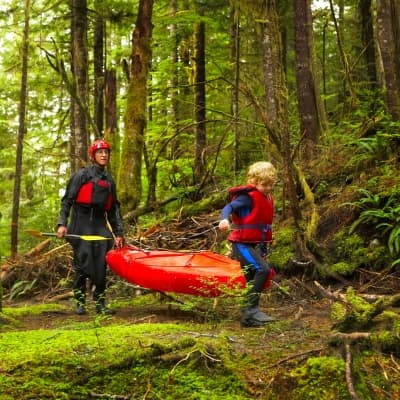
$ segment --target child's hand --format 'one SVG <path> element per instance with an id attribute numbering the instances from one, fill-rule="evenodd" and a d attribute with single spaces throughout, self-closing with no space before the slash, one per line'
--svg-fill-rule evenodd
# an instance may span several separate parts
<path id="1" fill-rule="evenodd" d="M 230 225 L 230 223 L 228 219 L 224 219 L 219 222 L 219 229 L 222 231 L 227 231 L 229 229 Z"/>

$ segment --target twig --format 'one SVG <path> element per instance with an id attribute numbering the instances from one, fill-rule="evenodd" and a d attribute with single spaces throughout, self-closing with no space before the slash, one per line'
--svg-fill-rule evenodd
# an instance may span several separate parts
<path id="1" fill-rule="evenodd" d="M 286 357 L 267 367 L 267 369 L 273 368 L 282 364 L 288 361 L 296 358 L 300 358 L 306 356 L 310 354 L 317 353 L 323 350 L 322 348 L 317 348 L 319 349 L 315 349 L 309 350 L 305 352 L 294 354 L 290 356 Z"/>
<path id="2" fill-rule="evenodd" d="M 328 298 L 337 301 L 339 301 L 345 304 L 349 304 L 349 303 L 346 298 L 343 294 L 335 293 L 334 293 L 327 289 L 322 286 L 322 285 L 318 283 L 320 282 L 314 281 L 314 284 L 323 295 Z"/>
<path id="3" fill-rule="evenodd" d="M 367 332 L 358 332 L 346 333 L 336 332 L 331 336 L 335 339 L 339 339 L 348 342 L 355 341 L 359 339 L 367 339 L 371 337 L 373 333 Z"/>
<path id="4" fill-rule="evenodd" d="M 103 394 L 99 393 L 91 392 L 90 395 L 91 397 L 96 398 L 105 398 L 114 400 L 126 400 L 130 399 L 130 396 L 118 395 Z"/>
<path id="5" fill-rule="evenodd" d="M 346 379 L 347 385 L 349 392 L 353 399 L 358 400 L 360 400 L 355 390 L 352 378 L 351 365 L 352 361 L 350 343 L 345 343 L 346 361 Z"/>

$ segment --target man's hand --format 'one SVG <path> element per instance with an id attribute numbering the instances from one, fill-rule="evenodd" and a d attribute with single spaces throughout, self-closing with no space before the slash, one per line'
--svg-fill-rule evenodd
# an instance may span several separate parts
<path id="1" fill-rule="evenodd" d="M 62 225 L 60 225 L 57 230 L 57 238 L 61 239 L 64 238 L 67 233 L 67 227 Z"/>

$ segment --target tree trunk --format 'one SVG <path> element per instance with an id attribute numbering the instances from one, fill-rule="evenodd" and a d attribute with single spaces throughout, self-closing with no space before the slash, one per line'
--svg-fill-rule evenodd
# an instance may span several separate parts
<path id="1" fill-rule="evenodd" d="M 239 157 L 239 123 L 238 119 L 239 115 L 239 94 L 240 72 L 240 11 L 239 6 L 232 6 L 231 17 L 232 21 L 231 26 L 231 59 L 234 66 L 234 84 L 232 88 L 231 110 L 233 121 L 234 140 L 233 159 L 233 171 L 235 178 L 240 168 Z"/>
<path id="2" fill-rule="evenodd" d="M 104 62 L 104 23 L 99 6 L 100 1 L 96 0 L 95 3 L 96 15 L 95 13 L 94 32 L 93 59 L 94 65 L 94 112 L 93 114 L 94 124 L 96 128 L 95 137 L 102 137 L 104 129 L 104 87 L 105 83 Z"/>
<path id="3" fill-rule="evenodd" d="M 19 113 L 19 119 L 16 156 L 15 169 L 12 210 L 11 233 L 11 258 L 15 258 L 18 252 L 18 236 L 19 212 L 22 171 L 23 147 L 23 142 L 25 133 L 26 113 L 26 107 L 28 96 L 27 84 L 28 72 L 29 31 L 30 13 L 30 0 L 25 0 L 25 12 L 23 37 L 22 62 L 20 96 Z"/>
<path id="4" fill-rule="evenodd" d="M 302 221 L 302 217 L 297 195 L 295 181 L 295 172 L 291 153 L 290 136 L 288 118 L 288 95 L 284 70 L 282 62 L 282 48 L 278 17 L 275 0 L 268 1 L 266 9 L 266 19 L 267 23 L 264 24 L 263 53 L 266 91 L 274 99 L 269 101 L 272 108 L 267 111 L 272 119 L 270 129 L 276 132 L 280 132 L 280 151 L 282 156 L 283 166 L 283 179 L 284 183 L 290 203 L 290 207 L 295 227 L 296 258 L 301 261 L 307 260 L 308 262 L 312 256 L 308 250 L 305 241 L 304 232 L 301 226 Z"/>
<path id="5" fill-rule="evenodd" d="M 332 0 L 329 0 L 331 15 L 335 28 L 337 40 L 338 50 L 340 58 L 344 71 L 344 80 L 347 84 L 347 89 L 349 92 L 351 101 L 351 105 L 357 104 L 357 98 L 352 79 L 348 59 L 345 50 L 343 46 L 342 32 L 337 18 L 335 14 L 335 8 Z M 339 6 L 339 21 L 343 20 L 343 2 L 341 2 Z M 346 98 L 348 96 L 345 96 L 346 89 L 344 88 L 343 92 L 341 95 L 342 98 Z"/>
<path id="6" fill-rule="evenodd" d="M 360 19 L 361 33 L 361 38 L 364 50 L 364 56 L 366 64 L 367 78 L 369 85 L 370 90 L 374 90 L 377 85 L 376 54 L 374 37 L 373 16 L 372 18 L 371 1 L 373 0 L 365 0 L 358 3 Z"/>
<path id="7" fill-rule="evenodd" d="M 400 57 L 398 56 L 400 53 L 400 0 L 391 0 L 392 19 L 393 23 L 393 32 L 395 51 L 396 72 L 397 74 L 397 87 L 400 87 Z"/>
<path id="8" fill-rule="evenodd" d="M 296 72 L 297 94 L 300 123 L 300 139 L 302 142 L 302 156 L 304 161 L 312 161 L 316 156 L 316 152 L 317 146 L 321 132 L 321 127 L 318 106 L 318 93 L 316 89 L 315 80 L 313 69 L 313 50 L 311 5 L 310 0 L 294 0 L 295 57 L 296 67 Z"/>
<path id="9" fill-rule="evenodd" d="M 206 151 L 206 102 L 205 95 L 206 91 L 205 84 L 206 77 L 205 66 L 205 23 L 201 21 L 194 24 L 194 40 L 195 44 L 194 55 L 194 65 L 195 115 L 196 126 L 195 131 L 194 181 L 194 184 L 199 183 L 202 179 L 205 173 Z"/>
<path id="10" fill-rule="evenodd" d="M 105 88 L 104 92 L 105 96 L 105 125 L 104 138 L 110 143 L 112 150 L 112 156 L 110 159 L 109 169 L 112 175 L 116 177 L 119 163 L 118 163 L 120 152 L 119 153 L 120 145 L 120 138 L 118 132 L 117 100 L 117 81 L 115 69 L 106 70 L 105 77 Z"/>
<path id="11" fill-rule="evenodd" d="M 87 5 L 86 0 L 71 0 L 71 58 L 71 68 L 76 84 L 76 94 L 78 99 L 71 98 L 71 115 L 72 148 L 74 151 L 71 155 L 71 168 L 73 172 L 76 171 L 88 162 L 88 145 L 89 141 L 87 108 L 88 104 L 88 56 L 87 33 Z"/>
<path id="12" fill-rule="evenodd" d="M 147 88 L 147 82 L 151 61 L 152 18 L 153 0 L 140 0 L 137 18 L 132 37 L 132 46 L 130 72 L 130 79 L 127 92 L 127 101 L 125 119 L 125 133 L 123 142 L 118 180 L 120 201 L 127 212 L 136 208 L 140 201 L 142 192 L 141 177 L 142 158 L 143 152 L 144 134 L 146 126 Z"/>
<path id="13" fill-rule="evenodd" d="M 395 54 L 396 49 L 394 31 L 391 9 L 391 0 L 381 0 L 378 2 L 377 13 L 377 35 L 382 67 L 385 96 L 385 103 L 388 111 L 391 115 L 393 120 L 396 121 L 400 119 L 400 101 L 398 84 L 399 82 L 399 78 L 396 69 L 396 61 L 395 57 L 399 57 Z"/>

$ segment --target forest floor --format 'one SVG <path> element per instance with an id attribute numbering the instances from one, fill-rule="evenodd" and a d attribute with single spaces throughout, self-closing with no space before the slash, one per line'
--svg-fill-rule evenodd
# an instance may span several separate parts
<path id="1" fill-rule="evenodd" d="M 332 356 L 345 360 L 344 347 L 334 345 L 334 321 L 331 316 L 333 300 L 325 295 L 311 278 L 278 276 L 272 287 L 261 296 L 261 308 L 277 320 L 259 328 L 241 328 L 240 323 L 240 308 L 237 301 L 222 299 L 198 299 L 192 296 L 172 296 L 133 287 L 109 271 L 107 301 L 116 312 L 114 316 L 101 319 L 101 325 L 168 324 L 188 324 L 193 332 L 213 336 L 222 334 L 227 336 L 235 353 L 250 360 L 239 372 L 250 396 L 255 399 L 274 399 L 281 400 L 290 398 L 299 378 L 289 374 L 297 367 L 301 368 L 310 357 Z M 98 317 L 91 302 L 88 303 L 88 315 L 75 315 L 75 307 L 68 284 L 71 280 L 71 249 L 63 243 L 58 247 L 50 240 L 45 242 L 11 265 L 3 265 L 0 269 L 4 284 L 3 309 L 21 308 L 46 304 L 54 307 L 48 307 L 39 312 L 27 312 L 15 317 L 14 323 L 8 327 L 0 322 L 1 332 L 14 331 L 50 330 L 66 326 L 83 327 Z M 182 251 L 192 237 L 191 246 L 199 250 L 212 248 L 217 240 L 212 222 L 204 221 L 195 220 L 188 229 L 188 223 L 169 225 L 168 230 L 156 227 L 141 236 L 147 237 L 146 245 L 150 248 L 167 248 Z M 351 394 L 351 375 L 349 391 L 335 386 L 334 379 L 326 380 L 324 373 L 313 390 L 318 390 L 322 378 L 336 400 L 354 398 Z M 398 399 L 397 385 L 390 381 L 386 390 L 376 391 L 376 385 L 366 390 L 375 399 Z M 342 282 L 336 282 L 336 286 L 328 289 L 333 293 L 345 293 L 346 285 Z M 389 357 L 387 362 L 390 367 L 397 366 L 397 361 Z M 363 367 L 367 375 L 373 371 L 364 362 Z M 35 285 L 30 288 L 29 283 L 34 281 Z M 381 367 L 384 375 L 387 367 Z M 341 374 L 342 385 L 346 386 Z M 332 371 L 332 376 L 340 372 Z M 272 398 L 271 390 L 275 393 Z M 130 301 L 135 297 L 137 301 Z"/>
<path id="2" fill-rule="evenodd" d="M 276 398 L 285 399 L 285 387 L 290 394 L 290 383 L 284 373 L 300 364 L 310 357 L 333 354 L 329 342 L 331 334 L 332 321 L 330 317 L 330 308 L 331 300 L 312 294 L 312 285 L 296 284 L 293 280 L 279 282 L 287 289 L 291 285 L 287 294 L 282 294 L 277 285 L 273 285 L 269 292 L 262 297 L 262 308 L 277 320 L 259 328 L 240 328 L 240 312 L 233 303 L 216 304 L 216 310 L 220 309 L 218 322 L 211 318 L 205 319 L 196 312 L 196 305 L 190 310 L 183 309 L 180 305 L 162 294 L 150 292 L 141 295 L 140 304 L 124 304 L 123 298 L 114 299 L 112 292 L 107 298 L 116 312 L 112 317 L 103 319 L 101 325 L 125 325 L 149 323 L 156 324 L 190 324 L 194 333 L 199 332 L 203 335 L 218 335 L 222 332 L 229 337 L 230 344 L 237 355 L 251 359 L 240 371 L 241 379 L 246 384 L 247 390 L 253 398 L 266 399 L 270 398 L 266 393 L 273 387 L 280 387 L 281 397 Z M 3 306 L 17 308 L 46 303 L 61 306 L 53 311 L 51 309 L 39 313 L 25 314 L 19 318 L 12 330 L 24 331 L 56 329 L 63 326 L 74 326 L 78 329 L 95 320 L 97 316 L 93 308 L 93 304 L 89 303 L 87 315 L 76 315 L 72 299 L 59 300 L 55 302 L 47 298 L 46 294 L 40 294 L 32 298 L 11 301 L 5 300 Z M 178 297 L 178 301 L 184 303 L 186 296 Z"/>

